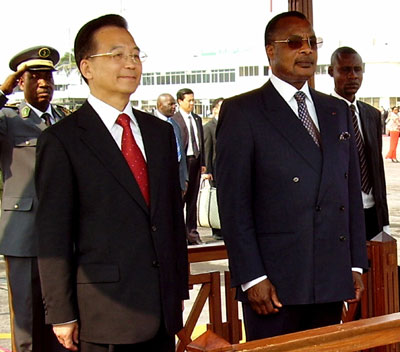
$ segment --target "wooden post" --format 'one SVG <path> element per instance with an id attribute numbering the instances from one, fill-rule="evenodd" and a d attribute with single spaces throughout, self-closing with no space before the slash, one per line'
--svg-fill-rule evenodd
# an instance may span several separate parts
<path id="1" fill-rule="evenodd" d="M 297 11 L 303 13 L 311 24 L 313 27 L 313 1 L 311 0 L 288 0 L 288 10 L 291 11 Z M 315 88 L 315 83 L 314 76 L 312 76 L 309 80 L 308 82 L 310 87 Z"/>

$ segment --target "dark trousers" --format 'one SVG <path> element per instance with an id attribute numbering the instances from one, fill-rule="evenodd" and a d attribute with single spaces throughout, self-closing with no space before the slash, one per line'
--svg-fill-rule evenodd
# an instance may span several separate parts
<path id="1" fill-rule="evenodd" d="M 80 352 L 150 352 L 154 351 L 161 352 L 175 352 L 175 340 L 174 336 L 168 335 L 164 327 L 162 327 L 154 338 L 148 341 L 143 342 L 135 344 L 125 345 L 111 345 L 99 344 L 91 343 L 83 341 L 80 342 Z"/>
<path id="2" fill-rule="evenodd" d="M 200 157 L 196 158 L 192 156 L 187 156 L 188 177 L 189 181 L 187 191 L 185 195 L 183 200 L 186 206 L 186 228 L 188 235 L 192 232 L 197 230 L 197 199 L 200 185 L 201 167 Z"/>
<path id="3" fill-rule="evenodd" d="M 365 220 L 366 232 L 366 238 L 368 241 L 370 240 L 381 232 L 383 230 L 379 227 L 377 215 L 376 208 L 374 205 L 372 208 L 364 209 Z"/>
<path id="4" fill-rule="evenodd" d="M 270 337 L 321 327 L 340 323 L 343 302 L 333 302 L 333 303 L 302 305 L 283 306 L 277 314 L 264 315 L 260 315 L 255 312 L 248 303 L 243 303 L 243 308 L 246 336 L 246 340 L 248 341 Z"/>
<path id="5" fill-rule="evenodd" d="M 6 269 L 9 291 L 9 298 L 12 347 L 13 352 L 26 352 L 30 351 L 39 352 L 67 351 L 58 341 L 50 325 L 45 325 L 45 318 L 39 276 L 37 261 L 37 257 L 21 257 L 5 256 Z"/>

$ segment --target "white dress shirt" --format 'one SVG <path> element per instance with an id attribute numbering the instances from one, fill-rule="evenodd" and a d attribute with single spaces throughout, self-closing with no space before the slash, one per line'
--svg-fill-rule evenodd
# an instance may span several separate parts
<path id="1" fill-rule="evenodd" d="M 182 116 L 188 130 L 189 137 L 188 140 L 188 145 L 186 153 L 187 156 L 192 156 L 194 155 L 192 143 L 190 136 L 190 127 L 189 116 L 191 116 L 191 119 L 195 137 L 196 142 L 199 150 L 200 150 L 200 145 L 199 141 L 197 124 L 192 114 L 191 113 L 189 114 L 184 111 L 180 108 L 180 112 Z"/>
<path id="2" fill-rule="evenodd" d="M 89 103 L 99 116 L 106 127 L 114 139 L 120 150 L 123 130 L 122 126 L 118 125 L 116 121 L 118 117 L 121 113 L 127 114 L 130 118 L 130 126 L 135 140 L 142 153 L 145 160 L 147 160 L 146 157 L 145 150 L 141 133 L 136 119 L 133 113 L 130 103 L 128 103 L 122 112 L 109 105 L 90 94 L 88 98 Z"/>

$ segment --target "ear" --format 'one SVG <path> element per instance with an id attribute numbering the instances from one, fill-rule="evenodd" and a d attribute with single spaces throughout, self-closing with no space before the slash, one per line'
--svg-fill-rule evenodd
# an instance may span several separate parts
<path id="1" fill-rule="evenodd" d="M 270 44 L 267 44 L 265 48 L 266 52 L 269 62 L 271 62 L 273 60 L 274 56 L 274 46 Z"/>
<path id="2" fill-rule="evenodd" d="M 330 65 L 328 68 L 328 73 L 332 78 L 333 76 L 333 67 Z"/>
<path id="3" fill-rule="evenodd" d="M 25 76 L 25 72 L 19 79 L 18 81 L 18 85 L 21 90 L 24 91 Z"/>
<path id="4" fill-rule="evenodd" d="M 85 77 L 88 81 L 92 79 L 93 78 L 93 74 L 91 64 L 89 60 L 85 59 L 82 59 L 80 63 L 80 71 L 83 77 Z"/>

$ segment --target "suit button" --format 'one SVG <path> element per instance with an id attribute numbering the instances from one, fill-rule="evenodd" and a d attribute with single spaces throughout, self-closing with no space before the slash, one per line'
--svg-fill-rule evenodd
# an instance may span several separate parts
<path id="1" fill-rule="evenodd" d="M 15 204 L 14 207 L 14 209 L 19 209 L 19 204 Z"/>
<path id="2" fill-rule="evenodd" d="M 340 211 L 344 211 L 345 209 L 345 207 L 344 206 L 340 206 L 339 210 L 340 208 Z"/>
<path id="3" fill-rule="evenodd" d="M 339 238 L 339 239 L 341 242 L 346 241 L 346 236 L 345 235 L 341 235 Z"/>
<path id="4" fill-rule="evenodd" d="M 321 208 L 318 204 L 315 208 L 315 209 L 317 212 L 321 211 Z"/>
<path id="5" fill-rule="evenodd" d="M 160 266 L 158 261 L 154 260 L 152 263 L 152 266 L 156 268 L 160 268 L 158 267 Z"/>
<path id="6" fill-rule="evenodd" d="M 298 178 L 300 177 L 295 177 L 291 180 L 295 183 L 298 183 L 300 179 Z"/>
<path id="7" fill-rule="evenodd" d="M 348 174 L 347 171 L 344 175 L 344 178 L 347 179 L 348 178 Z"/>
<path id="8" fill-rule="evenodd" d="M 154 224 L 151 228 L 152 231 L 155 232 L 157 231 L 157 228 Z"/>

